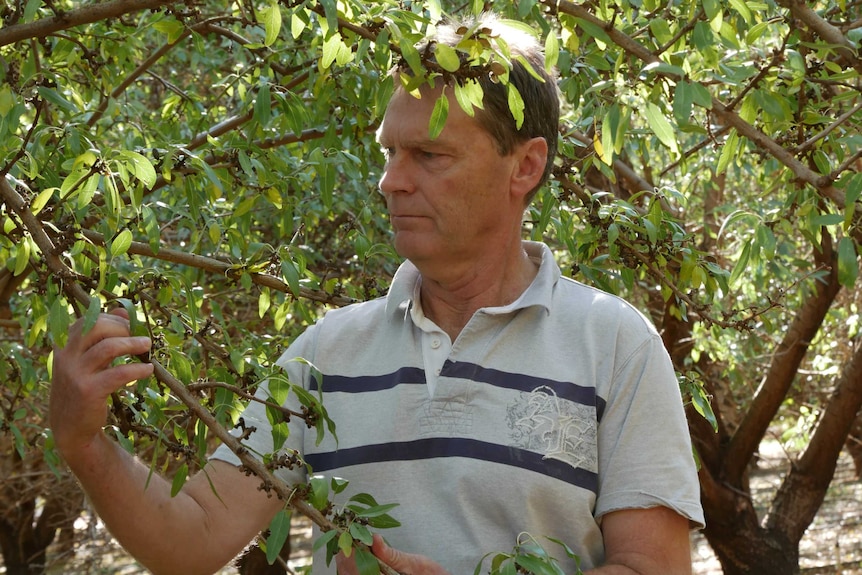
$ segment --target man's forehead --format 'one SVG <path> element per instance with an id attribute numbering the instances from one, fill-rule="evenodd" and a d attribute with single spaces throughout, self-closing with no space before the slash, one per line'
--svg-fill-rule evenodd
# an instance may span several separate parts
<path id="1" fill-rule="evenodd" d="M 417 146 L 434 144 L 439 145 L 445 143 L 453 137 L 452 132 L 462 128 L 469 128 L 472 119 L 461 112 L 457 103 L 450 98 L 449 112 L 444 129 L 437 138 L 430 138 L 432 110 L 441 92 L 437 90 L 422 91 L 420 99 L 399 89 L 392 97 L 376 134 L 377 141 L 382 144 L 390 143 L 395 138 L 399 139 L 399 144 Z"/>

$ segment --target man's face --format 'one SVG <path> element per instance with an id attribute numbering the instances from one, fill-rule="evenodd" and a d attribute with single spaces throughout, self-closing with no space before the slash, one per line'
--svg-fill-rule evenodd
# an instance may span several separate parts
<path id="1" fill-rule="evenodd" d="M 512 156 L 500 156 L 493 138 L 450 97 L 449 115 L 442 133 L 433 141 L 429 136 L 429 120 L 440 90 L 423 89 L 420 100 L 398 89 L 389 104 L 379 134 L 379 141 L 387 157 L 384 173 L 379 185 L 386 201 L 395 235 L 395 250 L 418 266 L 470 262 L 480 258 L 482 252 L 510 239 L 523 210 L 523 198 L 510 195 L 510 179 L 516 164 Z"/>

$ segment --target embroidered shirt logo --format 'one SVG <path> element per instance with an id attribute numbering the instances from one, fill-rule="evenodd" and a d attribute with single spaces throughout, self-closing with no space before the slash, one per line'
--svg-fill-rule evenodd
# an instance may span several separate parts
<path id="1" fill-rule="evenodd" d="M 553 389 L 547 386 L 541 386 L 528 393 L 523 393 L 507 408 L 507 424 L 511 430 L 514 446 L 543 454 L 543 458 L 560 460 L 576 468 L 597 472 L 597 429 L 595 408 L 559 398 Z"/>

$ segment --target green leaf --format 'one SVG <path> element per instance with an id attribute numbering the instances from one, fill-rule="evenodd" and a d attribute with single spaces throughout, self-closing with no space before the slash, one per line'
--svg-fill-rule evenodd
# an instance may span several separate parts
<path id="1" fill-rule="evenodd" d="M 177 351 L 170 354 L 171 360 L 171 365 L 178 379 L 186 385 L 190 384 L 193 378 L 193 374 L 192 365 L 185 354 L 181 351 Z"/>
<path id="2" fill-rule="evenodd" d="M 752 15 L 751 11 L 745 1 L 746 0 L 729 0 L 730 4 L 743 18 L 746 24 L 750 24 L 752 19 Z"/>
<path id="3" fill-rule="evenodd" d="M 689 123 L 691 113 L 693 106 L 693 89 L 691 83 L 686 81 L 682 81 L 677 84 L 674 94 L 673 105 L 673 115 L 678 124 L 684 124 Z"/>
<path id="4" fill-rule="evenodd" d="M 557 575 L 561 572 L 554 568 L 550 561 L 545 559 L 540 558 L 533 555 L 520 555 L 515 557 L 515 563 L 519 566 L 536 575 Z"/>
<path id="5" fill-rule="evenodd" d="M 742 275 L 748 271 L 748 265 L 751 254 L 751 250 L 752 246 L 751 242 L 747 242 L 743 247 L 742 251 L 731 273 L 730 279 L 729 281 L 731 285 L 735 284 Z"/>
<path id="6" fill-rule="evenodd" d="M 148 336 L 149 334 L 145 324 L 139 321 L 135 307 L 131 300 L 124 298 L 117 298 L 116 302 L 124 308 L 129 316 L 130 328 L 130 332 L 132 336 Z"/>
<path id="7" fill-rule="evenodd" d="M 548 32 L 545 41 L 544 51 L 545 55 L 545 68 L 549 73 L 556 66 L 559 60 L 560 48 L 559 40 L 553 29 Z"/>
<path id="8" fill-rule="evenodd" d="M 433 140 L 439 136 L 445 125 L 448 116 L 449 102 L 444 90 L 436 101 L 431 116 L 429 124 L 429 137 Z"/>
<path id="9" fill-rule="evenodd" d="M 324 206 L 328 209 L 332 209 L 333 193 L 335 188 L 336 174 L 336 168 L 334 164 L 328 160 L 324 159 L 318 168 L 318 176 L 319 188 Z"/>
<path id="10" fill-rule="evenodd" d="M 364 525 L 354 522 L 352 522 L 349 527 L 349 531 L 354 540 L 357 540 L 368 546 L 372 545 L 373 541 L 373 536 L 369 529 Z"/>
<path id="11" fill-rule="evenodd" d="M 343 531 L 339 536 L 338 543 L 338 547 L 342 554 L 349 558 L 353 553 L 353 539 L 348 531 Z"/>
<path id="12" fill-rule="evenodd" d="M 30 210 L 34 215 L 38 214 L 52 197 L 55 191 L 59 189 L 55 187 L 49 187 L 39 193 L 30 204 Z"/>
<path id="13" fill-rule="evenodd" d="M 355 511 L 357 516 L 368 518 L 375 517 L 386 514 L 386 513 L 400 504 L 396 503 L 391 503 L 389 504 L 377 505 L 363 509 L 355 507 L 350 507 Z"/>
<path id="14" fill-rule="evenodd" d="M 587 34 L 603 44 L 607 44 L 611 43 L 610 38 L 605 30 L 601 26 L 582 18 L 577 17 L 573 19 L 584 31 Z"/>
<path id="15" fill-rule="evenodd" d="M 698 82 L 691 83 L 692 92 L 692 96 L 694 103 L 707 109 L 712 109 L 712 97 L 707 88 Z"/>
<path id="16" fill-rule="evenodd" d="M 678 154 L 678 149 L 674 129 L 657 105 L 647 101 L 645 112 L 647 121 L 651 130 L 665 146 L 669 148 L 674 154 Z"/>
<path id="17" fill-rule="evenodd" d="M 309 503 L 318 510 L 324 509 L 327 505 L 329 501 L 329 483 L 325 477 L 317 475 L 312 477 L 309 481 L 309 487 L 312 489 L 309 497 Z"/>
<path id="18" fill-rule="evenodd" d="M 266 540 L 266 556 L 268 564 L 273 565 L 278 557 L 285 543 L 288 539 L 290 534 L 291 518 L 291 513 L 286 510 L 282 510 L 274 517 L 269 526 L 269 535 Z"/>
<path id="19" fill-rule="evenodd" d="M 17 246 L 15 261 L 15 265 L 13 271 L 13 276 L 19 276 L 23 274 L 30 262 L 30 257 L 31 247 L 29 239 L 25 237 Z"/>
<path id="20" fill-rule="evenodd" d="M 320 535 L 314 542 L 312 548 L 313 553 L 315 553 L 321 548 L 325 546 L 332 540 L 339 535 L 339 531 L 335 528 Z"/>
<path id="21" fill-rule="evenodd" d="M 658 236 L 658 230 L 654 223 L 648 219 L 644 219 L 643 224 L 646 230 L 648 239 L 651 244 L 656 244 Z"/>
<path id="22" fill-rule="evenodd" d="M 37 90 L 41 97 L 48 102 L 52 103 L 69 112 L 76 113 L 79 111 L 77 107 L 59 94 L 56 90 L 42 86 L 38 86 Z"/>
<path id="23" fill-rule="evenodd" d="M 455 83 L 454 90 L 456 100 L 459 104 L 462 110 L 471 117 L 474 117 L 476 108 L 483 109 L 483 99 L 484 93 L 480 84 L 475 81 L 471 80 L 463 83 Z"/>
<path id="24" fill-rule="evenodd" d="M 283 259 L 281 267 L 282 277 L 288 285 L 291 292 L 294 296 L 298 296 L 300 289 L 299 279 L 300 281 L 299 269 L 293 261 L 289 259 Z"/>
<path id="25" fill-rule="evenodd" d="M 87 311 L 85 312 L 82 327 L 82 335 L 84 335 L 90 331 L 95 325 L 102 311 L 102 303 L 99 297 L 91 296 L 89 305 Z"/>
<path id="26" fill-rule="evenodd" d="M 28 1 L 24 10 L 24 15 L 23 22 L 31 22 L 34 18 L 38 11 L 39 7 L 43 4 L 44 0 L 28 0 Z M 18 8 L 20 11 L 20 1 L 18 4 Z"/>
<path id="27" fill-rule="evenodd" d="M 857 253 L 854 241 L 848 237 L 844 237 L 839 241 L 838 250 L 838 279 L 841 285 L 849 289 L 853 287 L 856 281 L 858 274 Z"/>
<path id="28" fill-rule="evenodd" d="M 260 318 L 263 318 L 271 307 L 271 296 L 269 288 L 264 287 L 261 290 L 258 300 L 258 314 Z"/>
<path id="29" fill-rule="evenodd" d="M 62 298 L 58 297 L 51 305 L 49 313 L 48 325 L 50 330 L 51 339 L 57 347 L 62 347 L 66 341 L 68 332 L 71 322 L 70 314 L 66 302 Z"/>
<path id="30" fill-rule="evenodd" d="M 438 43 L 434 45 L 434 53 L 437 63 L 445 70 L 451 72 L 455 72 L 460 69 L 461 63 L 457 51 L 453 48 L 445 44 Z"/>
<path id="31" fill-rule="evenodd" d="M 516 127 L 518 130 L 522 127 L 524 120 L 524 113 L 525 105 L 521 95 L 513 83 L 507 84 L 507 98 L 510 111 L 515 119 Z"/>
<path id="32" fill-rule="evenodd" d="M 330 483 L 330 487 L 333 493 L 336 494 L 343 492 L 345 488 L 349 485 L 349 481 L 336 477 L 332 477 Z"/>
<path id="33" fill-rule="evenodd" d="M 258 90 L 257 96 L 255 100 L 254 109 L 254 117 L 257 122 L 263 126 L 269 123 L 271 116 L 271 97 L 270 84 L 267 82 L 262 82 Z"/>
<path id="34" fill-rule="evenodd" d="M 183 24 L 174 18 L 170 17 L 153 24 L 153 28 L 166 36 L 166 39 L 169 44 L 174 44 L 182 35 L 185 30 L 185 28 Z"/>
<path id="35" fill-rule="evenodd" d="M 721 174 L 725 172 L 730 164 L 731 161 L 738 151 L 739 143 L 739 137 L 735 128 L 732 128 L 722 148 L 718 163 L 716 169 L 716 174 Z"/>
<path id="36" fill-rule="evenodd" d="M 402 526 L 400 522 L 387 514 L 376 516 L 368 518 L 368 524 L 375 529 L 388 529 Z"/>
<path id="37" fill-rule="evenodd" d="M 359 573 L 359 575 L 380 575 L 380 566 L 377 559 L 369 550 L 360 548 L 361 549 L 356 549 L 355 556 L 356 565 Z"/>
<path id="38" fill-rule="evenodd" d="M 175 497 L 180 492 L 188 477 L 188 466 L 186 463 L 182 463 L 175 473 L 172 481 L 171 492 L 171 497 Z"/>
<path id="39" fill-rule="evenodd" d="M 109 251 L 111 257 L 116 257 L 127 253 L 132 243 L 132 232 L 128 229 L 124 229 L 110 242 Z"/>
<path id="40" fill-rule="evenodd" d="M 264 46 L 269 47 L 277 40 L 282 24 L 282 17 L 278 2 L 272 0 L 269 5 L 258 12 L 258 18 L 264 25 L 265 35 Z"/>
<path id="41" fill-rule="evenodd" d="M 374 506 L 378 505 L 378 504 L 373 496 L 367 493 L 358 493 L 351 497 L 348 501 L 351 502 L 355 502 L 367 506 Z"/>
<path id="42" fill-rule="evenodd" d="M 326 20 L 327 28 L 332 31 L 337 30 L 338 26 L 338 15 L 337 0 L 322 0 L 320 2 L 323 6 Z"/>
<path id="43" fill-rule="evenodd" d="M 153 165 L 148 158 L 139 153 L 128 150 L 121 150 L 119 153 L 120 157 L 124 159 L 137 179 L 147 188 L 151 187 L 155 184 L 157 177 L 155 169 Z"/>
<path id="44" fill-rule="evenodd" d="M 718 424 L 708 396 L 703 388 L 698 386 L 697 389 L 693 390 L 691 396 L 692 400 L 692 404 L 697 412 L 699 414 L 710 424 L 714 431 L 718 431 Z"/>

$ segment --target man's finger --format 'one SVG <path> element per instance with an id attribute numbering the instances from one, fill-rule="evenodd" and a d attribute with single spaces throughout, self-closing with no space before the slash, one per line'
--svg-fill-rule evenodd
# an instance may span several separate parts
<path id="1" fill-rule="evenodd" d="M 135 356 L 147 352 L 151 347 L 151 339 L 145 336 L 133 337 L 127 336 L 123 337 L 109 337 L 99 340 L 85 351 L 81 357 L 83 366 L 90 366 L 92 374 L 106 369 L 118 358 L 126 356 Z"/>

